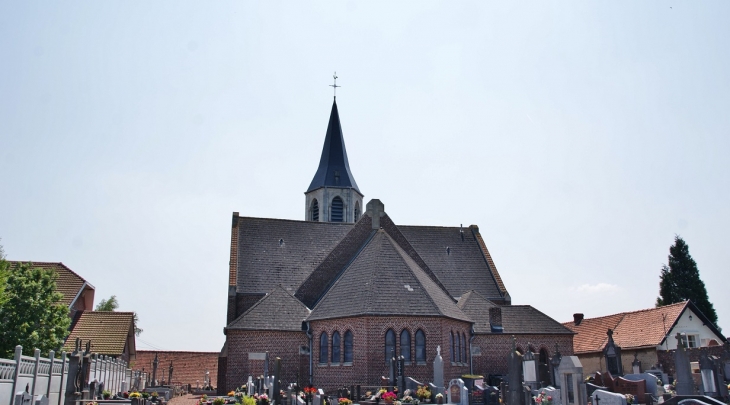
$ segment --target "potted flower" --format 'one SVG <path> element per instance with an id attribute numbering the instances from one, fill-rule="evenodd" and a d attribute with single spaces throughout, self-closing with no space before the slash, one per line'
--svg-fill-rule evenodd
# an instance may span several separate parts
<path id="1" fill-rule="evenodd" d="M 256 400 L 251 396 L 250 396 L 247 395 L 242 398 L 242 405 L 256 405 Z"/>
<path id="2" fill-rule="evenodd" d="M 338 399 L 338 405 L 352 405 L 353 402 L 348 398 L 344 398 L 344 397 Z"/>
<path id="3" fill-rule="evenodd" d="M 102 393 L 102 397 L 106 400 L 110 399 L 111 397 L 111 392 L 107 390 L 103 390 Z"/>
<path id="4" fill-rule="evenodd" d="M 142 392 L 141 395 L 143 399 L 148 399 L 150 396 L 151 395 L 147 392 Z"/>
<path id="5" fill-rule="evenodd" d="M 158 392 L 155 391 L 151 393 L 151 401 L 154 402 L 158 402 L 159 398 L 159 396 Z"/>
<path id="6" fill-rule="evenodd" d="M 625 399 L 626 397 L 627 404 L 633 404 L 635 400 L 635 399 L 634 395 L 630 394 L 625 394 Z"/>
<path id="7" fill-rule="evenodd" d="M 534 400 L 536 404 L 545 405 L 552 405 L 552 396 L 547 395 L 544 391 L 538 395 L 533 397 L 533 401 Z"/>
<path id="8" fill-rule="evenodd" d="M 396 400 L 397 396 L 394 392 L 389 392 L 391 391 L 381 394 L 381 398 L 388 404 L 391 404 Z"/>
<path id="9" fill-rule="evenodd" d="M 401 402 L 404 403 L 409 404 L 413 403 L 414 400 L 412 396 L 410 395 L 406 395 L 402 398 Z"/>
<path id="10" fill-rule="evenodd" d="M 216 397 L 213 401 L 213 405 L 225 405 L 226 400 L 222 397 Z"/>
<path id="11" fill-rule="evenodd" d="M 443 398 L 443 394 L 439 393 L 435 396 L 435 397 L 437 404 L 443 404 L 444 400 Z"/>
<path id="12" fill-rule="evenodd" d="M 426 386 L 418 386 L 418 388 L 416 394 L 420 400 L 426 403 L 430 402 L 431 394 L 430 389 Z"/>
<path id="13" fill-rule="evenodd" d="M 258 405 L 268 405 L 269 403 L 269 398 L 267 394 L 261 394 L 258 398 Z"/>

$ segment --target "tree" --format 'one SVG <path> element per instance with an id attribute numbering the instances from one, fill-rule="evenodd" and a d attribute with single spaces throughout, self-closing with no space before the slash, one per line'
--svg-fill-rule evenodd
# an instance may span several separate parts
<path id="1" fill-rule="evenodd" d="M 102 299 L 97 305 L 95 309 L 97 311 L 105 311 L 112 312 L 116 310 L 119 306 L 118 302 L 115 295 L 112 295 L 108 300 Z"/>
<path id="2" fill-rule="evenodd" d="M 16 345 L 22 345 L 24 354 L 31 355 L 36 347 L 46 354 L 51 350 L 60 350 L 69 331 L 70 320 L 68 307 L 61 303 L 62 295 L 56 291 L 55 272 L 33 267 L 31 263 L 22 263 L 9 270 L 5 287 L 6 302 L 0 308 L 0 322 L 3 326 L 0 330 L 0 357 L 8 358 L 12 357 Z"/>
<path id="3" fill-rule="evenodd" d="M 102 299 L 97 305 L 95 309 L 97 311 L 105 311 L 114 312 L 119 306 L 116 296 L 112 295 L 108 300 Z M 138 336 L 144 331 L 138 327 L 138 317 L 136 312 L 134 312 L 133 319 L 134 323 L 135 335 Z"/>
<path id="4" fill-rule="evenodd" d="M 9 265 L 5 259 L 4 251 L 2 245 L 0 245 L 0 308 L 2 308 L 3 304 L 7 301 L 8 297 L 5 293 L 8 274 Z"/>
<path id="5" fill-rule="evenodd" d="M 670 253 L 668 257 L 668 265 L 663 265 L 660 277 L 660 295 L 657 299 L 656 306 L 660 306 L 672 304 L 686 300 L 691 300 L 698 308 L 713 324 L 717 325 L 717 315 L 713 306 L 709 300 L 705 285 L 701 279 L 696 263 L 689 253 L 688 244 L 677 234 L 674 243 L 670 248 Z"/>

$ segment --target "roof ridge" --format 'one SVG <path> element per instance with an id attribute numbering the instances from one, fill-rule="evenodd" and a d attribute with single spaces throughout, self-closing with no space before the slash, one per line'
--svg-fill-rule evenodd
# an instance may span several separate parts
<path id="1" fill-rule="evenodd" d="M 345 225 L 350 226 L 354 225 L 353 223 L 343 222 L 330 222 L 312 221 L 291 219 L 281 218 L 255 217 L 251 216 L 243 216 L 239 215 L 238 219 L 248 219 L 263 220 L 281 222 L 286 222 L 305 223 L 325 225 L 337 225 L 341 226 Z"/>
<path id="2" fill-rule="evenodd" d="M 665 305 L 658 307 L 641 309 L 639 310 L 619 312 L 618 313 L 601 316 L 589 318 L 584 318 L 583 321 L 584 322 L 588 320 L 595 320 L 612 317 L 616 316 L 621 315 L 625 316 L 626 315 L 639 313 L 644 312 L 656 311 L 665 308 L 676 306 L 681 306 L 679 305 L 685 306 L 690 300 L 686 300 L 681 302 Z M 568 321 L 566 322 L 562 322 L 563 325 L 573 323 L 573 321 Z M 619 323 L 623 320 L 623 316 L 619 322 Z"/>

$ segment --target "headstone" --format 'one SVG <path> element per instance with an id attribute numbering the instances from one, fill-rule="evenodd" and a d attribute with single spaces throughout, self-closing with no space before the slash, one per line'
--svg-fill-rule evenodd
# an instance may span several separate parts
<path id="1" fill-rule="evenodd" d="M 460 394 L 461 400 L 460 405 L 469 405 L 469 391 L 466 387 L 462 386 L 461 389 L 461 396 Z"/>
<path id="2" fill-rule="evenodd" d="M 628 380 L 622 377 L 619 377 L 614 380 L 614 392 L 624 394 L 630 394 L 634 396 L 637 402 L 642 404 L 646 403 L 645 393 L 647 393 L 646 380 L 642 380 L 634 381 Z"/>
<path id="3" fill-rule="evenodd" d="M 626 397 L 624 395 L 602 390 L 595 390 L 592 396 L 593 402 L 592 400 L 593 405 L 627 405 Z"/>
<path id="4" fill-rule="evenodd" d="M 646 392 L 652 394 L 653 396 L 657 396 L 658 379 L 655 375 L 648 373 L 642 373 L 638 374 L 628 374 L 623 377 L 628 380 L 634 381 L 645 380 L 646 382 Z"/>
<path id="5" fill-rule="evenodd" d="M 581 363 L 577 356 L 562 356 L 558 369 L 561 391 L 561 405 L 585 405 L 587 398 L 585 383 L 583 385 L 583 368 Z"/>
<path id="6" fill-rule="evenodd" d="M 406 389 L 411 391 L 415 393 L 417 390 L 419 386 L 425 385 L 421 383 L 414 379 L 410 377 L 406 377 Z"/>
<path id="7" fill-rule="evenodd" d="M 49 399 L 44 395 L 36 395 L 34 399 L 34 405 L 48 405 L 49 403 Z"/>
<path id="8" fill-rule="evenodd" d="M 440 346 L 437 346 L 437 353 L 434 359 L 433 366 L 434 374 L 433 380 L 433 384 L 436 386 L 437 390 L 431 392 L 438 393 L 442 393 L 444 381 L 443 366 L 443 360 L 441 356 L 441 351 Z"/>
<path id="9" fill-rule="evenodd" d="M 437 387 L 435 384 L 431 383 L 429 383 L 428 385 L 431 393 L 432 398 L 439 393 L 443 395 L 444 393 L 442 388 L 441 387 Z"/>
<path id="10" fill-rule="evenodd" d="M 448 395 L 448 400 L 446 401 L 450 404 L 462 404 L 463 394 L 462 394 L 464 386 L 464 381 L 460 379 L 453 379 L 449 382 L 447 391 Z M 467 396 L 467 402 L 468 400 L 468 394 Z"/>
<path id="11" fill-rule="evenodd" d="M 605 390 L 607 390 L 607 387 L 603 386 L 601 386 L 591 383 L 586 383 L 586 390 L 587 396 L 591 396 L 592 397 L 593 392 L 598 389 Z"/>
<path id="12" fill-rule="evenodd" d="M 613 330 L 609 329 L 607 331 L 608 341 L 606 345 L 603 350 L 603 354 L 606 362 L 606 366 L 609 372 L 613 375 L 623 375 L 623 370 L 621 358 L 621 348 L 617 345 L 615 343 L 613 339 Z"/>
<path id="13" fill-rule="evenodd" d="M 14 400 L 14 405 L 33 405 L 32 402 L 32 397 L 29 393 L 25 391 L 21 391 L 21 392 L 16 393 Z"/>
<path id="14" fill-rule="evenodd" d="M 522 390 L 522 356 L 516 349 L 516 340 L 513 335 L 512 348 L 508 356 L 508 389 L 509 391 L 507 399 L 507 405 L 524 405 L 524 396 Z"/>
<path id="15" fill-rule="evenodd" d="M 537 394 L 543 394 L 543 393 L 547 396 L 549 396 L 551 401 L 553 405 L 561 405 L 560 398 L 560 389 L 559 389 L 552 387 L 545 387 L 538 390 L 537 389 Z"/>
<path id="16" fill-rule="evenodd" d="M 694 390 L 691 367 L 689 359 L 685 350 L 685 345 L 684 340 L 681 334 L 677 333 L 676 337 L 677 341 L 677 348 L 675 351 L 675 373 L 676 387 L 675 387 L 677 395 L 694 395 Z"/>
<path id="17" fill-rule="evenodd" d="M 312 401 L 312 405 L 321 405 L 321 395 L 314 395 Z"/>
<path id="18" fill-rule="evenodd" d="M 669 383 L 669 379 L 667 375 L 661 369 L 654 367 L 650 369 L 645 371 L 645 373 L 651 374 L 658 378 L 660 381 L 662 385 L 667 384 Z"/>
<path id="19" fill-rule="evenodd" d="M 273 396 L 270 397 L 274 405 L 280 405 L 282 400 L 280 397 L 280 391 L 279 382 L 281 370 L 281 358 L 276 356 L 275 361 L 274 375 L 273 377 L 272 390 Z"/>

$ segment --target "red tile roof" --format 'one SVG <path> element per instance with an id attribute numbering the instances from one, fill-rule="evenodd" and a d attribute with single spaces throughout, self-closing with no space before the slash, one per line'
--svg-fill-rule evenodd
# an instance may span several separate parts
<path id="1" fill-rule="evenodd" d="M 83 346 L 87 340 L 91 340 L 91 352 L 100 354 L 118 356 L 123 355 L 128 338 L 134 339 L 133 330 L 133 322 L 134 312 L 84 311 L 83 311 L 78 316 L 68 337 L 64 346 L 64 350 L 68 352 L 74 351 L 76 338 L 81 338 Z M 135 348 L 134 343 L 131 348 Z"/>
<path id="2" fill-rule="evenodd" d="M 630 312 L 625 312 L 602 317 L 585 319 L 577 326 L 571 321 L 562 324 L 577 333 L 573 338 L 574 353 L 578 354 L 602 351 L 607 342 L 607 330 L 611 328 L 614 332 L 613 338 L 616 344 L 622 348 L 634 348 L 660 345 L 665 337 L 688 304 L 688 300 L 676 304 Z"/>
<path id="3" fill-rule="evenodd" d="M 85 284 L 93 289 L 94 287 L 92 286 L 76 273 L 62 263 L 60 262 L 37 262 L 15 261 L 8 261 L 12 268 L 22 263 L 31 263 L 33 267 L 49 270 L 53 270 L 57 274 L 56 285 L 57 291 L 63 295 L 61 302 L 67 306 L 71 305 Z"/>

